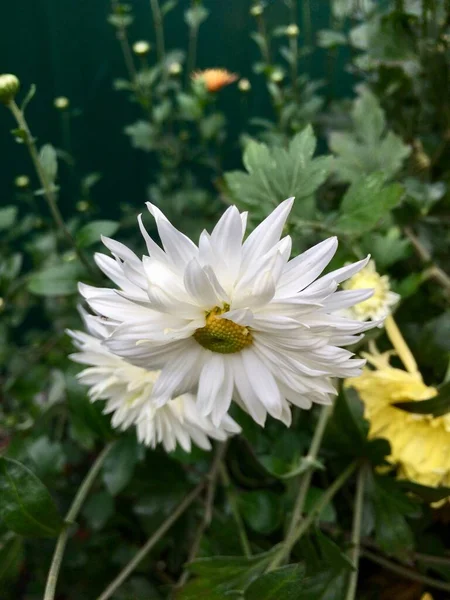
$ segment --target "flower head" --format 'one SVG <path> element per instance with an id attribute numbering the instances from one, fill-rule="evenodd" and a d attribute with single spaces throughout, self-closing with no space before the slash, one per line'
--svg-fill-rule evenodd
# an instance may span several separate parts
<path id="1" fill-rule="evenodd" d="M 136 365 L 151 370 L 163 369 L 153 388 L 152 399 L 159 407 L 186 391 L 196 392 L 199 414 L 211 415 L 213 424 L 219 424 L 229 408 L 232 398 L 260 424 L 264 424 L 267 414 L 290 424 L 290 404 L 309 409 L 313 402 L 327 404 L 335 391 L 330 378 L 356 376 L 365 362 L 341 347 L 358 341 L 358 335 L 374 325 L 344 318 L 334 312 L 369 298 L 371 290 L 336 291 L 340 283 L 366 266 L 366 259 L 319 277 L 337 250 L 337 238 L 329 238 L 290 261 L 291 241 L 289 235 L 279 240 L 294 199 L 282 203 L 243 241 L 246 225 L 246 215 L 233 206 L 228 208 L 211 233 L 202 232 L 198 246 L 173 226 L 156 206 L 148 203 L 148 207 L 156 222 L 163 249 L 149 236 L 139 216 L 140 227 L 149 253 L 140 260 L 127 246 L 107 238 L 102 239 L 115 258 L 96 254 L 97 265 L 121 289 L 113 290 L 80 285 L 80 290 L 94 312 L 107 318 L 113 331 L 104 343 L 110 350 Z"/>
<path id="2" fill-rule="evenodd" d="M 391 312 L 391 308 L 397 303 L 400 298 L 398 294 L 390 291 L 390 281 L 387 275 L 382 276 L 377 272 L 375 262 L 371 259 L 366 267 L 362 269 L 343 284 L 343 288 L 347 290 L 353 290 L 366 289 L 370 288 L 374 290 L 373 295 L 369 298 L 347 309 L 348 316 L 355 319 L 363 321 L 371 320 L 376 321 L 384 319 Z"/>
<path id="3" fill-rule="evenodd" d="M 202 81 L 209 92 L 216 92 L 228 85 L 234 82 L 238 79 L 237 75 L 221 68 L 213 68 L 193 73 L 192 78 L 195 81 Z"/>
<path id="4" fill-rule="evenodd" d="M 238 83 L 238 88 L 240 91 L 245 93 L 250 91 L 251 89 L 251 84 L 249 80 L 245 78 L 242 78 Z"/>
<path id="5" fill-rule="evenodd" d="M 70 102 L 68 98 L 64 96 L 61 96 L 54 99 L 54 106 L 57 110 L 64 111 L 68 109 L 70 105 Z"/>
<path id="6" fill-rule="evenodd" d="M 151 48 L 150 43 L 145 40 L 141 40 L 136 42 L 135 42 L 132 47 L 134 53 L 138 56 L 144 57 L 145 56 L 150 52 Z"/>
<path id="7" fill-rule="evenodd" d="M 218 428 L 213 426 L 210 419 L 199 414 L 194 397 L 190 394 L 185 394 L 170 401 L 162 407 L 158 407 L 150 400 L 154 385 L 160 374 L 156 371 L 149 371 L 131 364 L 107 350 L 102 342 L 110 333 L 110 328 L 104 321 L 83 312 L 82 315 L 89 333 L 78 331 L 68 331 L 80 352 L 71 355 L 72 360 L 89 366 L 78 375 L 80 382 L 91 387 L 88 393 L 91 401 L 106 400 L 104 413 L 112 414 L 112 426 L 124 430 L 135 425 L 139 441 L 154 448 L 160 442 L 167 452 L 173 451 L 178 443 L 185 451 L 190 452 L 192 442 L 201 448 L 207 450 L 211 448 L 209 438 L 223 441 L 230 435 L 240 432 L 240 428 L 227 414 Z"/>
<path id="8" fill-rule="evenodd" d="M 425 400 L 436 396 L 437 390 L 433 387 L 429 387 L 424 383 L 413 357 L 391 317 L 387 317 L 386 324 L 387 332 L 395 348 L 395 352 L 378 353 L 373 344 L 371 354 L 365 355 L 372 368 L 366 368 L 361 376 L 347 380 L 346 385 L 356 389 L 364 405 L 365 415 L 370 424 L 369 437 L 374 438 L 384 438 L 389 441 L 391 448 L 390 462 L 398 466 L 399 477 L 427 486 L 450 486 L 450 414 L 435 418 L 431 416 L 409 413 L 393 405 L 401 401 Z M 389 358 L 393 354 L 398 354 L 406 369 L 391 367 Z"/>
<path id="9" fill-rule="evenodd" d="M 15 75 L 11 74 L 0 74 L 0 102 L 7 105 L 13 100 L 17 94 L 20 88 L 20 81 Z"/>

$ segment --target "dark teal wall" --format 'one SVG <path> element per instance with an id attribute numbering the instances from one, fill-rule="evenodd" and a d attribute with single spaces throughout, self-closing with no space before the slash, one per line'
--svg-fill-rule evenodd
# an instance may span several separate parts
<path id="1" fill-rule="evenodd" d="M 110 0 L 3 0 L 0 42 L 0 72 L 11 72 L 19 75 L 24 91 L 33 83 L 37 84 L 38 92 L 27 113 L 32 130 L 40 143 L 50 142 L 57 146 L 61 144 L 59 116 L 53 108 L 52 101 L 56 95 L 69 96 L 73 108 L 79 109 L 79 115 L 73 121 L 73 147 L 78 160 L 78 170 L 82 173 L 101 171 L 105 176 L 96 189 L 96 198 L 103 207 L 128 200 L 141 205 L 145 198 L 145 186 L 150 179 L 148 157 L 141 152 L 131 150 L 122 132 L 123 127 L 138 117 L 138 112 L 122 93 L 112 91 L 112 79 L 126 75 L 113 28 L 105 21 L 110 9 Z M 268 116 L 269 107 L 263 85 L 252 75 L 251 66 L 257 56 L 257 47 L 248 35 L 256 24 L 249 14 L 250 0 L 206 0 L 205 4 L 212 13 L 201 29 L 198 54 L 199 67 L 224 66 L 254 80 L 255 85 L 249 100 L 248 112 L 255 116 Z M 14 176 L 32 171 L 23 148 L 13 142 L 9 133 L 13 123 L 8 112 L 1 107 L 0 116 L 0 204 L 11 200 Z M 189 6 L 189 0 L 180 0 L 179 5 L 167 18 L 167 48 L 186 47 L 187 29 L 183 21 L 183 10 Z M 130 30 L 130 39 L 153 39 L 149 0 L 131 0 L 136 19 Z M 237 90 L 229 89 L 221 99 L 231 123 L 239 124 L 244 117 Z M 328 25 L 328 0 L 311 0 L 313 28 L 317 30 Z M 288 10 L 283 0 L 273 0 L 266 11 L 272 22 L 287 23 Z M 325 56 L 319 51 L 304 67 L 314 77 L 325 77 Z M 63 195 L 61 200 L 64 210 L 71 211 L 68 198 Z M 231 160 L 237 161 L 239 157 L 237 150 Z"/>

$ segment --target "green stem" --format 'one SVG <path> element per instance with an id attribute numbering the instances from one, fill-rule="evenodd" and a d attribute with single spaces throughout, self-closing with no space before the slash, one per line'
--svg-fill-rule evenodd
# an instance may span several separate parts
<path id="1" fill-rule="evenodd" d="M 186 85 L 189 85 L 190 78 L 195 69 L 197 54 L 197 45 L 199 26 L 195 25 L 190 27 L 189 36 L 189 40 L 187 60 L 186 77 Z M 195 8 L 196 4 L 196 0 L 191 0 L 191 8 Z"/>
<path id="2" fill-rule="evenodd" d="M 450 584 L 442 582 L 428 576 L 419 573 L 409 568 L 397 564 L 366 549 L 362 550 L 362 555 L 371 561 L 392 572 L 404 578 L 421 583 L 439 590 L 450 592 Z"/>
<path id="3" fill-rule="evenodd" d="M 202 538 L 206 530 L 210 525 L 212 520 L 213 508 L 220 465 L 223 459 L 227 449 L 227 443 L 219 443 L 217 446 L 215 456 L 208 474 L 207 480 L 208 480 L 203 518 L 198 528 L 189 552 L 186 562 L 188 566 L 197 556 Z M 189 577 L 189 570 L 187 567 L 183 572 L 175 587 L 181 587 L 185 584 Z"/>
<path id="4" fill-rule="evenodd" d="M 150 4 L 152 12 L 155 32 L 157 52 L 158 60 L 162 63 L 165 58 L 165 44 L 163 22 L 162 15 L 158 0 L 150 0 Z"/>
<path id="5" fill-rule="evenodd" d="M 44 596 L 44 600 L 54 600 L 58 577 L 63 557 L 69 534 L 70 528 L 75 522 L 79 512 L 106 458 L 114 446 L 112 442 L 101 452 L 92 466 L 81 485 L 67 514 L 64 521 L 64 526 L 58 538 L 47 579 Z"/>
<path id="6" fill-rule="evenodd" d="M 302 517 L 307 496 L 315 467 L 314 466 L 320 448 L 327 423 L 331 415 L 333 410 L 331 406 L 323 406 L 321 410 L 320 416 L 316 427 L 309 451 L 304 460 L 309 461 L 310 466 L 306 472 L 299 476 L 299 488 L 290 523 L 286 536 L 286 540 L 290 539 L 295 533 L 297 527 Z"/>
<path id="7" fill-rule="evenodd" d="M 354 508 L 353 523 L 351 541 L 352 546 L 350 556 L 354 569 L 350 574 L 346 600 L 355 600 L 358 580 L 359 561 L 361 550 L 361 532 L 365 482 L 366 478 L 366 466 L 361 466 L 358 474 L 356 490 L 356 495 Z"/>
<path id="8" fill-rule="evenodd" d="M 252 554 L 250 544 L 248 539 L 243 521 L 238 508 L 236 496 L 227 470 L 224 464 L 221 463 L 219 468 L 224 487 L 227 494 L 228 499 L 238 530 L 241 543 L 245 555 L 248 559 Z"/>
<path id="9" fill-rule="evenodd" d="M 331 485 L 330 487 L 326 489 L 318 501 L 314 505 L 306 518 L 302 520 L 290 538 L 286 539 L 280 548 L 280 550 L 269 565 L 268 571 L 272 571 L 281 565 L 285 559 L 289 556 L 293 547 L 314 522 L 329 502 L 354 472 L 358 465 L 357 460 L 348 466 Z"/>
<path id="10" fill-rule="evenodd" d="M 297 92 L 297 87 L 298 65 L 298 36 L 292 36 L 290 39 L 290 48 L 292 56 L 291 72 L 291 76 L 294 95 L 296 98 Z M 296 26 L 298 20 L 297 15 L 298 11 L 297 0 L 291 0 L 291 24 Z"/>
<path id="11" fill-rule="evenodd" d="M 27 147 L 39 180 L 46 200 L 53 218 L 58 228 L 63 234 L 70 245 L 75 251 L 80 260 L 92 274 L 96 275 L 96 273 L 83 253 L 78 247 L 72 235 L 68 229 L 58 208 L 53 185 L 48 179 L 46 172 L 42 167 L 41 163 L 35 142 L 23 113 L 13 99 L 8 105 L 16 121 L 19 128 L 23 133 L 25 144 Z"/>
<path id="12" fill-rule="evenodd" d="M 130 561 L 113 581 L 109 585 L 105 590 L 96 600 L 108 600 L 124 582 L 155 545 L 193 502 L 197 498 L 204 488 L 204 482 L 201 482 L 197 487 L 192 490 L 149 539 L 146 543 Z"/>

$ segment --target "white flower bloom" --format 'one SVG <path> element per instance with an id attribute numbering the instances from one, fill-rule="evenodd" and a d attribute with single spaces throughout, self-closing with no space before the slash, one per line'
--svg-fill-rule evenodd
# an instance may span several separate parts
<path id="1" fill-rule="evenodd" d="M 88 329 L 93 335 L 78 331 L 68 331 L 80 352 L 70 355 L 74 361 L 88 365 L 78 376 L 81 383 L 90 386 L 89 395 L 91 401 L 106 400 L 105 413 L 112 413 L 112 426 L 123 430 L 136 425 L 138 441 L 154 448 L 160 442 L 167 452 L 173 451 L 178 443 L 185 451 L 190 452 L 192 442 L 201 448 L 207 450 L 211 449 L 209 438 L 224 441 L 230 435 L 240 433 L 240 427 L 226 414 L 219 428 L 214 426 L 209 418 L 201 415 L 198 410 L 193 396 L 188 393 L 171 400 L 159 408 L 150 400 L 153 388 L 160 374 L 156 371 L 149 371 L 131 364 L 107 350 L 101 341 L 110 334 L 110 328 L 98 318 L 84 313 L 83 318 Z"/>
<path id="2" fill-rule="evenodd" d="M 392 307 L 400 300 L 400 295 L 390 291 L 390 281 L 387 275 L 382 276 L 377 272 L 375 262 L 371 259 L 367 265 L 343 284 L 344 290 L 357 290 L 371 288 L 375 291 L 371 297 L 348 308 L 342 314 L 350 318 L 362 321 L 372 320 L 373 321 L 383 321 L 391 312 Z M 381 328 L 382 323 L 378 324 Z"/>
<path id="3" fill-rule="evenodd" d="M 368 258 L 318 278 L 337 250 L 337 238 L 329 238 L 289 261 L 292 240 L 288 235 L 279 241 L 294 199 L 288 199 L 277 207 L 243 242 L 246 225 L 246 214 L 240 214 L 235 206 L 228 208 L 211 233 L 202 232 L 198 246 L 173 226 L 158 208 L 148 203 L 149 210 L 155 219 L 163 249 L 150 238 L 139 217 L 141 231 L 147 245 L 148 255 L 141 260 L 126 246 L 108 238 L 102 239 L 115 258 L 96 254 L 97 265 L 121 289 L 113 290 L 80 285 L 80 290 L 94 312 L 107 318 L 116 327 L 105 343 L 110 350 L 136 365 L 150 369 L 163 369 L 153 388 L 152 399 L 160 407 L 172 398 L 187 391 L 196 391 L 199 413 L 212 416 L 213 424 L 220 423 L 233 399 L 260 424 L 264 424 L 267 413 L 289 425 L 291 417 L 290 404 L 309 409 L 313 402 L 327 404 L 335 390 L 330 379 L 357 376 L 365 362 L 339 346 L 350 345 L 359 339 L 358 334 L 374 326 L 336 316 L 336 311 L 367 299 L 373 290 L 336 291 L 339 283 L 352 276 L 367 264 Z"/>

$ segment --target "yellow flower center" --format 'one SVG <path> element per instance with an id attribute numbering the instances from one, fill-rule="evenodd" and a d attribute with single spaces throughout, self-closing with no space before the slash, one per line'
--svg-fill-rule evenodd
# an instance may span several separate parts
<path id="1" fill-rule="evenodd" d="M 369 298 L 353 306 L 352 309 L 360 318 L 364 318 L 381 308 L 386 302 L 389 289 L 389 282 L 387 276 L 381 276 L 376 272 L 374 272 L 364 269 L 349 279 L 343 286 L 346 290 L 369 289 L 374 289 L 373 295 Z"/>
<path id="2" fill-rule="evenodd" d="M 252 344 L 253 340 L 250 329 L 225 318 L 218 317 L 229 310 L 229 305 L 224 305 L 223 309 L 216 307 L 207 313 L 205 326 L 196 330 L 193 335 L 194 339 L 202 346 L 211 351 L 226 354 L 235 353 L 240 351 Z"/>

